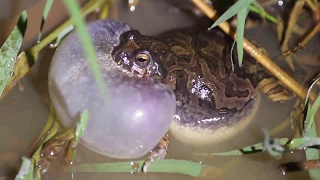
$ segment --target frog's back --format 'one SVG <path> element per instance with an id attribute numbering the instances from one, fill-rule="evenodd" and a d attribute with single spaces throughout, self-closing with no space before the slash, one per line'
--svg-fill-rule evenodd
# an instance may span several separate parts
<path id="1" fill-rule="evenodd" d="M 231 52 L 233 41 L 219 30 L 210 31 L 212 32 L 187 28 L 166 32 L 158 37 L 168 46 L 169 53 L 161 58 L 163 65 L 168 71 L 166 81 L 175 91 L 177 102 L 177 114 L 171 129 L 176 136 L 183 136 L 178 139 L 189 139 L 191 137 L 198 142 L 215 141 L 220 131 L 224 131 L 230 135 L 230 131 L 235 131 L 240 124 L 245 124 L 241 121 L 247 120 L 255 110 L 256 95 L 255 88 L 257 84 L 255 77 L 244 68 L 239 68 L 236 64 L 234 72 L 232 69 Z M 245 58 L 250 57 L 245 54 Z M 227 136 L 223 133 L 223 137 Z"/>
<path id="2" fill-rule="evenodd" d="M 139 31 L 135 30 L 125 33 L 122 37 L 121 43 L 115 52 L 115 57 L 119 58 L 122 53 L 124 60 L 128 59 L 135 61 L 134 57 L 136 52 L 143 52 L 149 55 L 155 68 L 161 69 L 161 76 L 164 80 L 175 92 L 177 103 L 177 111 L 170 131 L 179 139 L 188 142 L 194 142 L 207 144 L 217 141 L 222 141 L 240 131 L 250 122 L 245 119 L 252 119 L 251 116 L 255 111 L 255 105 L 257 100 L 255 90 L 256 85 L 254 76 L 244 66 L 243 68 L 235 67 L 235 71 L 232 71 L 231 53 L 231 49 L 233 41 L 220 31 L 216 30 L 211 32 L 189 28 L 184 28 L 167 32 L 157 37 L 141 35 Z M 249 56 L 245 54 L 245 59 Z"/>

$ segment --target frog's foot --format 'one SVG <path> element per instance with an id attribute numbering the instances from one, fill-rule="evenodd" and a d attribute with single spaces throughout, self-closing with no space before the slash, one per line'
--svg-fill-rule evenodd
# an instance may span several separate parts
<path id="1" fill-rule="evenodd" d="M 142 167 L 142 171 L 145 172 L 147 172 L 147 169 L 150 164 L 155 160 L 153 159 L 164 159 L 166 155 L 166 152 L 168 147 L 169 141 L 169 136 L 167 132 L 165 135 L 160 141 L 157 145 L 151 152 L 150 156 L 148 158 L 144 163 Z"/>
<path id="2" fill-rule="evenodd" d="M 283 86 L 280 81 L 273 77 L 269 78 L 266 78 L 261 81 L 258 85 L 258 87 L 262 93 L 266 94 L 268 98 L 274 102 L 284 102 L 290 100 L 294 97 L 294 94 L 292 93 Z"/>

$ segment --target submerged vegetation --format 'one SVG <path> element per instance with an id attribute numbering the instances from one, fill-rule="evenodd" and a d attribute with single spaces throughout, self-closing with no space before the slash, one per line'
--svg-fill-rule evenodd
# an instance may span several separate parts
<path id="1" fill-rule="evenodd" d="M 300 131 L 301 136 L 292 139 L 286 138 L 270 140 L 269 131 L 265 131 L 265 138 L 263 142 L 254 145 L 228 152 L 216 153 L 196 154 L 205 157 L 243 155 L 265 152 L 276 158 L 280 158 L 285 153 L 293 151 L 306 151 L 306 161 L 283 164 L 279 167 L 283 174 L 294 171 L 309 170 L 311 179 L 319 179 L 320 171 L 318 165 L 320 160 L 319 155 L 320 140 L 317 136 L 315 118 L 319 108 L 320 100 L 319 92 L 312 91 L 315 86 L 319 86 L 319 78 L 315 79 L 309 89 L 303 87 L 275 64 L 263 53 L 243 36 L 247 16 L 249 12 L 257 13 L 264 18 L 278 26 L 284 37 L 279 38 L 283 40 L 282 47 L 283 54 L 288 57 L 287 63 L 294 68 L 289 58 L 291 54 L 303 49 L 310 39 L 320 30 L 320 20 L 300 44 L 292 49 L 288 49 L 288 42 L 293 32 L 294 27 L 304 6 L 306 6 L 311 10 L 315 18 L 319 16 L 319 6 L 318 1 L 305 0 L 297 1 L 291 12 L 285 31 L 282 27 L 283 22 L 264 11 L 262 7 L 253 0 L 239 0 L 219 18 L 216 11 L 200 0 L 190 0 L 211 19 L 215 21 L 211 28 L 218 26 L 226 33 L 234 38 L 237 45 L 239 64 L 242 64 L 243 49 L 245 50 L 277 77 L 289 88 L 305 101 L 304 119 L 300 119 L 304 126 Z M 100 18 L 103 19 L 107 17 L 108 8 L 111 3 L 107 0 L 91 0 L 80 9 L 75 0 L 64 0 L 65 4 L 69 11 L 71 18 L 42 40 L 42 28 L 50 11 L 53 1 L 47 0 L 43 15 L 40 31 L 38 38 L 39 43 L 30 49 L 22 52 L 18 55 L 27 25 L 27 16 L 25 10 L 21 15 L 19 22 L 2 47 L 0 53 L 1 60 L 0 73 L 0 93 L 1 97 L 5 96 L 18 81 L 25 76 L 37 59 L 39 53 L 43 48 L 56 39 L 54 46 L 58 46 L 59 42 L 75 27 L 81 35 L 82 43 L 91 65 L 92 70 L 106 103 L 108 98 L 94 50 L 85 27 L 84 17 L 100 8 Z M 89 111 L 84 111 L 77 129 L 71 129 L 61 132 L 53 106 L 51 107 L 49 117 L 46 125 L 33 145 L 34 151 L 32 157 L 23 157 L 22 165 L 15 179 L 41 179 L 41 173 L 45 173 L 50 167 L 50 162 L 56 160 L 56 155 L 64 156 L 64 165 L 59 171 L 86 172 L 140 172 L 144 161 L 90 164 L 82 164 L 69 166 L 76 154 L 75 148 L 90 116 Z M 149 172 L 178 173 L 196 177 L 203 176 L 205 171 L 213 167 L 201 163 L 179 160 L 155 160 L 148 169 Z M 227 20 L 237 15 L 237 32 L 233 31 Z M 54 156 L 51 156 L 50 152 L 54 152 Z"/>

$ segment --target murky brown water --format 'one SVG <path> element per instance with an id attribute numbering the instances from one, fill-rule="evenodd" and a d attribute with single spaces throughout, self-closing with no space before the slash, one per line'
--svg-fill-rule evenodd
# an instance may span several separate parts
<path id="1" fill-rule="evenodd" d="M 297 161 L 304 159 L 303 153 L 299 154 L 287 154 L 280 161 L 276 161 L 264 153 L 247 156 L 231 157 L 215 157 L 212 159 L 205 158 L 192 155 L 192 151 L 197 152 L 215 152 L 231 150 L 263 141 L 262 130 L 275 128 L 285 120 L 287 120 L 292 108 L 292 102 L 284 104 L 274 104 L 264 98 L 255 118 L 243 133 L 227 142 L 222 143 L 211 147 L 191 147 L 183 144 L 171 137 L 167 158 L 191 160 L 210 165 L 214 168 L 204 177 L 195 179 L 308 179 L 307 172 L 289 174 L 285 176 L 280 175 L 276 170 L 280 162 Z M 32 72 L 22 80 L 22 84 L 25 90 L 21 93 L 16 86 L 0 103 L 0 112 L 1 116 L 0 125 L 0 140 L 2 143 L 0 150 L 0 177 L 11 169 L 7 167 L 19 165 L 19 158 L 23 155 L 27 155 L 28 148 L 32 141 L 37 137 L 47 118 L 49 99 L 47 89 L 47 72 L 54 49 L 47 49 L 43 50 L 35 67 L 33 67 Z M 169 29 L 193 25 L 196 20 L 180 13 L 165 1 L 152 0 L 142 1 L 134 12 L 130 12 L 127 8 L 124 0 L 116 4 L 112 9 L 111 16 L 129 24 L 133 27 L 139 29 L 143 34 L 155 35 Z M 0 13 L 0 17 L 7 30 L 0 33 L 0 37 L 5 37 L 12 30 L 10 29 L 15 23 L 15 18 L 11 17 L 21 10 L 28 7 L 29 17 L 29 26 L 25 42 L 23 48 L 26 48 L 35 43 L 40 24 L 41 14 L 45 1 L 28 0 L 29 2 L 17 0 L 11 11 Z M 95 174 L 83 173 L 66 174 L 63 179 L 137 179 L 194 179 L 183 175 L 163 174 L 136 174 L 124 173 L 120 174 L 112 173 L 99 173 Z M 61 1 L 55 1 L 53 9 L 45 27 L 45 32 L 49 32 L 60 23 L 67 18 L 67 13 Z M 93 153 L 84 148 L 79 147 L 77 160 L 80 162 L 111 162 L 116 160 L 107 158 Z M 278 137 L 292 137 L 293 131 L 288 127 L 280 131 L 275 135 Z M 268 44 L 271 38 L 267 36 L 265 42 L 259 44 Z M 263 37 L 260 37 L 259 42 L 264 41 Z"/>

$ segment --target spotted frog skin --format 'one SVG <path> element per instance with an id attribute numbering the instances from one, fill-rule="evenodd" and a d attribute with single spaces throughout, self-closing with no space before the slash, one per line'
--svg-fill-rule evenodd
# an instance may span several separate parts
<path id="1" fill-rule="evenodd" d="M 166 32 L 156 37 L 142 35 L 138 30 L 134 30 L 127 32 L 121 36 L 120 45 L 113 52 L 113 56 L 116 62 L 122 67 L 143 78 L 155 78 L 160 79 L 174 90 L 177 101 L 177 110 L 170 130 L 173 135 L 183 142 L 195 144 L 208 144 L 224 140 L 229 137 L 233 136 L 247 125 L 255 112 L 260 97 L 256 90 L 260 87 L 267 96 L 274 101 L 283 101 L 290 98 L 290 94 L 280 85 L 276 79 L 271 76 L 248 55 L 244 54 L 244 62 L 241 68 L 236 63 L 233 72 L 232 68 L 231 55 L 235 63 L 237 62 L 236 56 L 236 52 L 231 53 L 232 39 L 219 30 L 210 31 L 195 30 L 192 28 L 184 28 Z"/>

